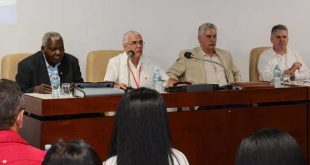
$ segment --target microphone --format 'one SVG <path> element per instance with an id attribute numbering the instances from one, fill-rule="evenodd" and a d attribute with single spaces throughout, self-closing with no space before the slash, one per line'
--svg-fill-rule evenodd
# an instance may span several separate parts
<path id="1" fill-rule="evenodd" d="M 131 50 L 127 52 L 128 57 L 133 57 L 135 54 L 133 50 Z"/>
<path id="2" fill-rule="evenodd" d="M 135 54 L 133 50 L 129 50 L 127 53 L 128 57 L 127 55 L 127 63 L 128 77 L 128 83 L 127 84 L 130 89 L 131 87 L 130 72 L 130 69 L 129 58 L 134 56 Z"/>
<path id="3" fill-rule="evenodd" d="M 205 59 L 195 56 L 190 52 L 185 52 L 184 55 L 185 58 L 190 59 L 192 58 L 197 59 L 203 61 L 205 61 L 216 64 L 223 68 L 225 73 L 225 77 L 226 77 L 228 83 L 230 83 L 230 80 L 228 76 L 228 73 L 224 65 L 221 63 L 214 61 L 206 59 Z"/>
<path id="4" fill-rule="evenodd" d="M 193 56 L 191 52 L 186 52 L 184 53 L 184 57 L 186 57 L 188 59 L 192 58 L 192 56 Z"/>

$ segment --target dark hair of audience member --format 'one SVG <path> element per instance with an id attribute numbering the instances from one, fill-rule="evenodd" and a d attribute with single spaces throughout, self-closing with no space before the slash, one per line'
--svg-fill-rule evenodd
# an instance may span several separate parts
<path id="1" fill-rule="evenodd" d="M 171 147 L 171 138 L 169 125 L 167 117 L 167 113 L 165 104 L 161 95 L 154 90 L 146 88 L 140 88 L 132 91 L 123 97 L 118 108 L 108 155 L 108 157 L 117 156 L 117 165 L 169 165 L 169 162 L 173 163 Z"/>
<path id="2" fill-rule="evenodd" d="M 43 162 L 42 161 L 42 165 L 102 165 L 102 162 L 96 152 L 86 143 L 82 140 L 73 140 L 67 143 L 66 143 L 62 140 L 58 140 L 58 141 L 54 143 L 50 149 L 48 150 Z"/>
<path id="3" fill-rule="evenodd" d="M 24 100 L 21 93 L 20 89 L 15 82 L 10 80 L 4 79 L 0 79 L 0 126 L 0 130 L 4 130 L 9 129 L 13 126 L 19 113 L 24 109 Z"/>
<path id="4" fill-rule="evenodd" d="M 235 164 L 238 165 L 305 165 L 306 163 L 303 152 L 300 147 L 296 141 L 292 136 L 285 132 L 277 129 L 271 128 L 266 128 L 257 131 L 245 138 L 241 143 L 237 152 Z"/>

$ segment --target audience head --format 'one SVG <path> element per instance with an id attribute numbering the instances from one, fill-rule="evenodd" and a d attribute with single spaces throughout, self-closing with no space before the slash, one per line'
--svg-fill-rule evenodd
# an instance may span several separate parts
<path id="1" fill-rule="evenodd" d="M 271 31 L 271 35 L 270 39 L 273 45 L 273 47 L 276 51 L 285 52 L 288 44 L 288 30 L 286 26 L 280 24 L 273 26 L 273 27 Z"/>
<path id="2" fill-rule="evenodd" d="M 67 143 L 62 140 L 58 140 L 57 142 L 53 144 L 51 148 L 48 150 L 43 162 L 42 165 L 102 165 L 102 162 L 99 157 L 93 149 L 86 143 L 82 140 L 73 140 Z"/>
<path id="3" fill-rule="evenodd" d="M 200 24 L 198 31 L 198 39 L 201 47 L 205 53 L 213 53 L 216 46 L 217 36 L 217 28 L 214 24 L 210 23 L 205 23 L 201 25 Z"/>
<path id="4" fill-rule="evenodd" d="M 51 66 L 54 66 L 62 61 L 62 58 L 63 60 L 65 50 L 62 36 L 59 33 L 55 32 L 49 32 L 45 33 L 42 40 L 42 44 L 41 49 L 44 54 L 47 61 Z"/>
<path id="5" fill-rule="evenodd" d="M 118 108 L 116 115 L 116 119 L 109 151 L 108 156 L 109 157 L 117 155 L 117 164 L 138 165 L 142 165 L 146 164 L 151 165 L 155 164 L 168 165 L 170 160 L 172 160 L 171 154 L 170 131 L 167 117 L 167 113 L 164 101 L 160 94 L 154 90 L 146 88 L 139 88 L 130 92 L 123 97 Z"/>
<path id="6" fill-rule="evenodd" d="M 135 55 L 135 57 L 141 57 L 142 53 L 143 55 L 143 50 L 144 42 L 140 33 L 135 31 L 129 31 L 125 33 L 123 37 L 123 47 L 125 52 L 132 51 L 134 51 Z"/>
<path id="7" fill-rule="evenodd" d="M 270 128 L 262 129 L 255 132 L 244 139 L 241 143 L 237 152 L 235 164 L 238 165 L 305 165 L 305 161 L 303 152 L 294 138 L 287 133 L 283 131 L 276 129 Z"/>
<path id="8" fill-rule="evenodd" d="M 10 80 L 4 79 L 0 79 L 0 126 L 0 130 L 4 130 L 9 129 L 14 130 L 18 132 L 22 126 L 23 118 L 23 113 L 25 108 L 24 104 L 24 100 L 21 92 L 19 88 L 16 83 Z"/>

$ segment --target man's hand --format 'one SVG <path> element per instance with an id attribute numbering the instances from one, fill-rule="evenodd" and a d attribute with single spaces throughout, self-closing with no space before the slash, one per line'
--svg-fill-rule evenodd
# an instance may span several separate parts
<path id="1" fill-rule="evenodd" d="M 123 83 L 118 83 L 120 84 L 115 83 L 114 86 L 114 88 L 125 89 L 129 88 L 128 87 L 128 85 Z"/>
<path id="2" fill-rule="evenodd" d="M 283 75 L 286 75 L 291 77 L 294 76 L 294 73 L 293 73 L 288 69 L 283 71 Z"/>
<path id="3" fill-rule="evenodd" d="M 283 75 L 287 75 L 292 79 L 294 79 L 296 70 L 299 70 L 302 65 L 300 62 L 294 62 L 292 66 L 288 69 L 283 71 Z"/>
<path id="4" fill-rule="evenodd" d="M 39 85 L 34 87 L 34 88 L 33 92 L 36 93 L 48 94 L 52 93 L 52 89 L 51 86 L 50 86 L 46 84 L 43 84 L 43 83 Z"/>
<path id="5" fill-rule="evenodd" d="M 168 88 L 169 87 L 173 87 L 174 84 L 178 82 L 178 80 L 171 78 L 170 77 L 166 86 Z"/>
<path id="6" fill-rule="evenodd" d="M 300 62 L 294 62 L 290 69 L 289 68 L 290 72 L 295 73 L 296 70 L 299 70 L 302 65 Z"/>

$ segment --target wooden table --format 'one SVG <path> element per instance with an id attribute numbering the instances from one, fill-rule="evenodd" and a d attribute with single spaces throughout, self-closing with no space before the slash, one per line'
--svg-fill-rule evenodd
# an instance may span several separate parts
<path id="1" fill-rule="evenodd" d="M 169 112 L 169 118 L 172 135 L 173 147 L 182 151 L 187 157 L 191 165 L 214 164 L 221 164 L 230 165 L 234 164 L 235 153 L 238 146 L 242 139 L 250 133 L 258 129 L 270 127 L 282 129 L 294 136 L 302 147 L 307 156 L 309 155 L 308 151 L 309 114 L 308 115 L 309 106 L 306 102 L 310 98 L 307 87 L 294 87 L 292 88 L 284 88 L 256 89 L 229 91 L 200 92 L 188 93 L 169 93 L 163 94 L 167 107 L 180 107 L 206 105 L 211 106 L 220 105 L 225 108 L 220 109 L 177 112 Z M 90 97 L 86 98 L 44 99 L 32 96 L 25 95 L 25 102 L 28 108 L 25 118 L 22 136 L 33 145 L 42 148 L 46 144 L 53 143 L 57 138 L 68 139 L 84 139 L 87 143 L 91 144 L 100 155 L 104 160 L 107 151 L 113 126 L 114 117 L 107 117 L 103 114 L 110 111 L 115 111 L 120 100 L 121 96 Z"/>

